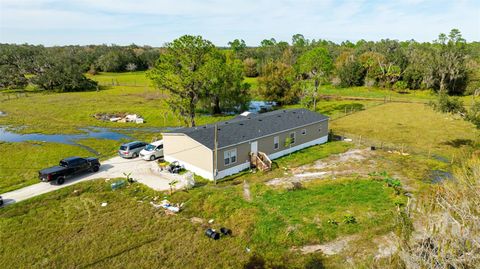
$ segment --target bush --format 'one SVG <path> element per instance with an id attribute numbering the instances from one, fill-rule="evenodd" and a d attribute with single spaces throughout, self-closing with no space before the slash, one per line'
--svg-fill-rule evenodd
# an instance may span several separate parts
<path id="1" fill-rule="evenodd" d="M 345 215 L 343 221 L 343 223 L 348 224 L 353 224 L 357 223 L 357 222 L 356 218 L 352 215 Z"/>

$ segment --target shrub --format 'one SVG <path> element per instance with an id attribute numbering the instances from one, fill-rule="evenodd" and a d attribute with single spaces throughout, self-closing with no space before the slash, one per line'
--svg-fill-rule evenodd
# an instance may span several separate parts
<path id="1" fill-rule="evenodd" d="M 343 219 L 343 223 L 348 224 L 353 224 L 357 223 L 357 222 L 356 218 L 352 215 L 345 215 Z"/>

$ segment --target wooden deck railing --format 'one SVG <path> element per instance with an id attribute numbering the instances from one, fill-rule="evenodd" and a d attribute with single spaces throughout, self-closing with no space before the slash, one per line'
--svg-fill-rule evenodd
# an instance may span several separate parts
<path id="1" fill-rule="evenodd" d="M 251 154 L 251 165 L 256 168 L 262 171 L 267 171 L 271 170 L 272 162 L 265 153 L 261 152 L 256 153 L 258 154 L 252 153 Z"/>

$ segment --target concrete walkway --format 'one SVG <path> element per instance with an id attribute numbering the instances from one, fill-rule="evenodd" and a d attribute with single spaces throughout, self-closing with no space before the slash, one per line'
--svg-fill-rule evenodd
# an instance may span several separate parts
<path id="1" fill-rule="evenodd" d="M 152 189 L 160 191 L 169 190 L 169 185 L 170 179 L 154 171 L 157 166 L 156 162 L 145 161 L 145 160 L 139 158 L 133 159 L 124 159 L 120 157 L 115 157 L 100 163 L 102 164 L 99 172 L 95 173 L 88 172 L 84 174 L 79 175 L 67 179 L 63 185 L 57 185 L 54 183 L 50 183 L 42 182 L 9 192 L 1 194 L 5 205 L 21 201 L 46 193 L 81 182 L 101 178 L 125 178 L 124 173 L 131 173 L 131 177 L 141 183 L 146 185 Z M 177 189 L 184 187 L 184 182 L 180 182 L 175 186 Z"/>

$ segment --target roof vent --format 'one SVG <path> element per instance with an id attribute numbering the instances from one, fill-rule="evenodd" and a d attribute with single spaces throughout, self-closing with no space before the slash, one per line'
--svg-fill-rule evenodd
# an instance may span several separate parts
<path id="1" fill-rule="evenodd" d="M 294 114 L 297 112 L 295 111 L 291 112 Z"/>
<path id="2" fill-rule="evenodd" d="M 226 121 L 225 124 L 228 124 L 230 122 Z"/>
<path id="3" fill-rule="evenodd" d="M 243 126 L 245 124 L 242 123 L 238 124 Z"/>
<path id="4" fill-rule="evenodd" d="M 203 127 L 205 130 L 207 126 L 203 126 Z"/>
<path id="5" fill-rule="evenodd" d="M 262 121 L 262 119 L 258 119 L 258 121 Z"/>
<path id="6" fill-rule="evenodd" d="M 281 117 L 281 115 L 276 116 L 279 117 Z"/>

